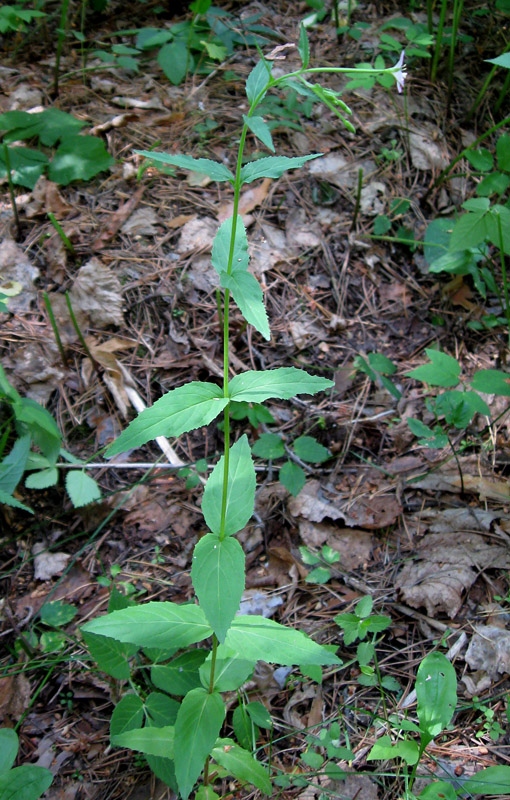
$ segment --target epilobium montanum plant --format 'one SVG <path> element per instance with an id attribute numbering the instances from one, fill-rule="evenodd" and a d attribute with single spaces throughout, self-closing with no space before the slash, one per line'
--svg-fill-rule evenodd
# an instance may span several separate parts
<path id="1" fill-rule="evenodd" d="M 258 660 L 285 665 L 342 665 L 336 655 L 304 634 L 258 615 L 237 616 L 245 584 L 245 559 L 241 545 L 234 535 L 248 523 L 254 510 L 256 475 L 246 434 L 230 443 L 230 416 L 237 403 L 261 403 L 270 398 L 289 399 L 298 394 L 312 394 L 332 387 L 332 382 L 292 367 L 261 371 L 248 371 L 229 380 L 229 310 L 232 296 L 247 321 L 267 340 L 271 338 L 261 287 L 248 269 L 248 242 L 242 218 L 238 213 L 241 186 L 263 177 L 278 178 L 288 169 L 298 168 L 321 154 L 298 157 L 267 157 L 241 166 L 248 130 L 274 153 L 271 133 L 263 118 L 254 113 L 269 89 L 286 86 L 322 102 L 339 116 L 350 131 L 354 128 L 343 116 L 351 111 L 335 92 L 307 80 L 319 72 L 344 73 L 353 71 L 342 68 L 309 68 L 309 48 L 306 30 L 302 27 L 298 44 L 303 67 L 280 77 L 272 76 L 272 60 L 280 59 L 290 45 L 278 46 L 267 59 L 262 58 L 247 78 L 246 91 L 250 107 L 244 119 L 234 173 L 224 164 L 202 158 L 141 151 L 142 155 L 160 163 L 200 172 L 217 181 L 230 183 L 234 189 L 233 216 L 221 225 L 213 243 L 212 262 L 223 290 L 223 385 L 194 381 L 171 391 L 138 416 L 109 448 L 110 456 L 137 447 L 161 435 L 175 437 L 209 423 L 223 411 L 225 450 L 206 483 L 201 506 L 209 532 L 200 539 L 193 552 L 191 576 L 198 603 L 151 602 L 137 607 L 120 608 L 83 626 L 84 638 L 100 668 L 119 679 L 130 679 L 128 659 L 141 648 L 148 659 L 158 662 L 168 661 L 178 650 L 185 651 L 167 664 L 156 663 L 151 669 L 151 684 L 161 690 L 146 694 L 131 680 L 134 693 L 127 694 L 115 708 L 111 725 L 112 744 L 144 752 L 153 770 L 186 800 L 201 775 L 204 780 L 195 797 L 213 799 L 217 797 L 210 784 L 227 773 L 269 795 L 272 791 L 268 770 L 251 753 L 220 733 L 227 712 L 221 692 L 237 690 L 247 680 Z M 405 74 L 402 59 L 390 70 L 401 87 Z M 210 650 L 189 647 L 211 638 Z M 183 697 L 180 703 L 168 696 Z"/>

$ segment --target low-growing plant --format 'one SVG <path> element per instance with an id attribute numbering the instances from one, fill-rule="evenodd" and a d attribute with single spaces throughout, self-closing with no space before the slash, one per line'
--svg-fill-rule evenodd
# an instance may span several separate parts
<path id="1" fill-rule="evenodd" d="M 309 68 L 309 45 L 305 27 L 301 27 L 298 47 L 303 66 L 287 74 L 274 76 L 271 57 L 280 59 L 290 44 L 278 47 L 269 58 L 262 58 L 250 73 L 245 86 L 250 109 L 244 116 L 234 172 L 226 164 L 189 156 L 140 151 L 140 155 L 160 163 L 205 174 L 214 181 L 234 186 L 233 215 L 221 225 L 212 245 L 212 262 L 223 291 L 223 384 L 194 381 L 170 391 L 133 421 L 108 450 L 110 455 L 138 447 L 160 435 L 177 436 L 210 423 L 222 413 L 225 450 L 206 482 L 201 508 L 208 531 L 198 542 L 193 551 L 191 577 L 198 603 L 154 602 L 118 610 L 84 624 L 82 633 L 100 668 L 122 681 L 131 679 L 130 658 L 140 651 L 132 669 L 150 670 L 151 691 L 137 690 L 138 681 L 130 680 L 134 693 L 126 694 L 116 707 L 111 720 L 111 743 L 144 753 L 153 771 L 186 799 L 202 774 L 203 781 L 195 796 L 202 800 L 218 798 L 212 787 L 215 780 L 228 774 L 270 795 L 271 783 L 269 771 L 250 751 L 231 739 L 219 736 L 227 713 L 221 693 L 238 690 L 251 674 L 258 659 L 283 665 L 299 664 L 306 670 L 321 665 L 342 665 L 335 653 L 300 632 L 260 616 L 238 615 L 245 584 L 245 556 L 236 534 L 246 526 L 254 511 L 256 476 L 247 435 L 231 441 L 231 415 L 239 403 L 260 404 L 271 398 L 288 399 L 298 394 L 310 395 L 333 387 L 333 382 L 293 367 L 241 373 L 230 379 L 230 328 L 231 302 L 233 298 L 243 316 L 267 341 L 271 335 L 260 284 L 248 270 L 248 243 L 243 221 L 238 212 L 241 187 L 260 178 L 279 178 L 286 170 L 298 168 L 321 154 L 298 157 L 273 156 L 244 163 L 243 153 L 249 130 L 274 153 L 271 131 L 257 109 L 269 90 L 288 87 L 322 102 L 350 128 L 349 109 L 336 92 L 311 81 L 317 72 L 345 73 L 345 68 Z M 406 73 L 402 59 L 388 71 L 401 87 Z M 211 649 L 189 647 L 212 638 Z"/>
<path id="2" fill-rule="evenodd" d="M 11 800 L 15 797 L 19 797 L 25 800 L 37 800 L 52 784 L 53 776 L 49 769 L 33 765 L 27 764 L 17 767 L 13 767 L 18 751 L 19 743 L 17 734 L 14 730 L 7 728 L 0 728 L 0 800 Z"/>

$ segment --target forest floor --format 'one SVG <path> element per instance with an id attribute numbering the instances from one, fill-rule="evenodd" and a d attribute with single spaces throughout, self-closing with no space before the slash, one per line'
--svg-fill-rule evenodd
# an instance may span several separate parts
<path id="1" fill-rule="evenodd" d="M 429 748 L 423 769 L 431 774 L 468 775 L 484 766 L 510 763 L 508 720 L 510 656 L 510 495 L 508 484 L 509 427 L 506 397 L 491 398 L 494 425 L 480 416 L 441 450 L 420 446 L 406 423 L 408 416 L 434 422 L 424 403 L 431 390 L 406 374 L 427 361 L 424 348 L 436 348 L 457 358 L 466 379 L 479 369 L 506 369 L 509 333 L 502 327 L 474 330 L 467 324 L 492 310 L 467 277 L 454 279 L 429 273 L 420 248 L 397 241 L 407 237 L 422 241 L 428 223 L 439 215 L 450 216 L 473 194 L 474 184 L 461 161 L 449 182 L 433 183 L 465 145 L 496 122 L 487 101 L 467 124 L 461 123 L 477 92 L 469 54 L 477 51 L 480 61 L 496 55 L 490 33 L 469 29 L 476 17 L 466 14 L 462 24 L 477 40 L 458 61 L 451 107 L 447 112 L 445 72 L 431 85 L 425 58 L 410 63 L 405 96 L 379 86 L 346 94 L 357 132 L 353 136 L 329 113 L 291 98 L 267 107 L 278 155 L 326 154 L 301 169 L 251 184 L 241 200 L 254 270 L 264 288 L 272 337 L 268 343 L 232 314 L 232 372 L 294 365 L 335 380 L 335 389 L 310 399 L 268 404 L 273 420 L 253 428 L 246 419 L 235 422 L 235 433 L 281 435 L 288 455 L 306 471 L 306 485 L 295 497 L 277 480 L 281 460 L 258 460 L 256 515 L 240 537 L 247 555 L 247 599 L 277 619 L 338 647 L 345 666 L 316 682 L 296 671 L 283 681 L 266 665 L 253 678 L 249 698 L 263 700 L 275 719 L 274 761 L 281 771 L 309 777 L 308 784 L 274 790 L 288 797 L 397 798 L 403 789 L 393 770 L 377 772 L 366 756 L 377 736 L 371 717 L 380 702 L 379 688 L 361 684 L 355 645 L 346 646 L 334 617 L 370 594 L 375 612 L 393 620 L 376 645 L 380 670 L 395 681 L 386 693 L 389 708 L 405 707 L 421 660 L 435 648 L 450 655 L 457 671 L 459 704 L 452 728 Z M 21 233 L 17 235 L 5 180 L 0 198 L 1 248 L 22 265 L 25 301 L 14 313 L 0 314 L 2 363 L 15 389 L 45 404 L 58 422 L 68 452 L 99 465 L 90 470 L 102 489 L 103 501 L 75 510 L 61 484 L 38 492 L 19 487 L 17 498 L 35 510 L 35 516 L 3 507 L 0 723 L 20 727 L 20 762 L 49 766 L 56 778 L 45 796 L 54 800 L 165 798 L 174 794 L 151 774 L 141 757 L 109 747 L 109 718 L 123 685 L 96 670 L 80 639 L 79 624 L 106 610 L 112 582 L 132 599 L 191 599 L 191 551 L 202 532 L 200 470 L 183 477 L 174 469 L 134 467 L 161 459 L 154 442 L 113 463 L 96 454 L 135 416 L 134 401 L 148 405 L 185 381 L 218 379 L 222 365 L 221 333 L 209 253 L 219 223 L 229 215 L 230 189 L 177 170 L 167 176 L 150 167 L 140 176 L 140 149 L 210 157 L 230 164 L 247 104 L 243 82 L 259 57 L 254 47 L 241 48 L 209 75 L 195 74 L 173 87 L 153 59 L 138 73 L 105 67 L 81 77 L 78 50 L 64 48 L 61 79 L 58 99 L 50 98 L 55 54 L 43 39 L 28 37 L 17 50 L 6 36 L 0 78 L 0 112 L 54 106 L 77 117 L 102 139 L 116 163 L 92 179 L 59 186 L 42 177 L 33 191 L 16 187 Z M 301 760 L 307 733 L 341 713 L 355 757 L 348 780 L 332 785 Z M 310 30 L 312 63 L 350 66 L 367 59 L 360 42 L 345 35 L 340 43 L 328 18 Z M 92 41 L 132 27 L 161 27 L 173 18 L 154 14 L 155 5 L 113 4 L 86 34 Z M 242 14 L 260 12 L 277 37 L 262 49 L 297 40 L 306 5 L 270 0 L 243 5 Z M 222 433 L 211 426 L 169 442 L 183 464 L 214 463 L 222 445 Z M 56 641 L 37 615 L 45 602 L 58 600 L 74 605 L 78 612 Z M 364 7 L 365 41 L 391 16 L 408 13 L 407 4 L 387 1 Z M 316 553 L 326 544 L 339 554 L 320 584 L 305 580 L 311 569 L 299 546 Z M 291 443 L 306 434 L 330 451 L 323 464 L 297 461 Z M 373 381 L 365 368 L 374 352 L 393 362 L 392 394 L 377 370 Z M 42 297 L 48 292 L 68 357 L 63 365 Z M 69 290 L 93 364 L 69 321 L 64 297 Z M 501 649 L 480 652 L 487 626 L 501 629 Z M 392 221 L 386 236 L 373 238 L 374 222 L 384 214 Z M 52 211 L 73 246 L 71 255 L 47 217 Z M 237 785 L 225 782 L 224 795 L 248 796 Z M 289 50 L 284 68 L 298 66 L 297 52 Z M 262 149 L 253 137 L 248 137 L 249 156 Z M 242 9 L 222 4 L 236 16 Z M 338 89 L 338 77 L 325 83 Z"/>

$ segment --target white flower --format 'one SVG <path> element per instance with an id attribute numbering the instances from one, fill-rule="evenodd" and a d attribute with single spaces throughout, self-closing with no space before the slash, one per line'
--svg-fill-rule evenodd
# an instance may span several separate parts
<path id="1" fill-rule="evenodd" d="M 405 56 L 405 50 L 403 50 L 397 63 L 393 68 L 393 75 L 397 84 L 398 93 L 402 93 L 404 87 L 404 83 L 407 76 L 406 66 L 404 62 Z"/>

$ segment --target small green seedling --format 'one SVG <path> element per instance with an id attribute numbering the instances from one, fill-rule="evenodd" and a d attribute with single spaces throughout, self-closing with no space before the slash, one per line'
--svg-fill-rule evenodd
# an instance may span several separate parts
<path id="1" fill-rule="evenodd" d="M 17 767 L 13 767 L 17 755 L 19 743 L 17 734 L 14 730 L 3 727 L 0 731 L 0 800 L 11 800 L 16 797 L 23 798 L 23 800 L 37 800 L 52 784 L 53 776 L 49 769 L 27 764 Z"/>
<path id="2" fill-rule="evenodd" d="M 317 584 L 322 584 L 326 583 L 331 579 L 333 570 L 332 568 L 335 563 L 339 562 L 340 558 L 340 554 L 328 545 L 323 545 L 321 549 L 318 553 L 314 552 L 304 545 L 299 547 L 302 560 L 307 565 L 315 567 L 309 572 L 305 579 L 306 583 Z"/>

